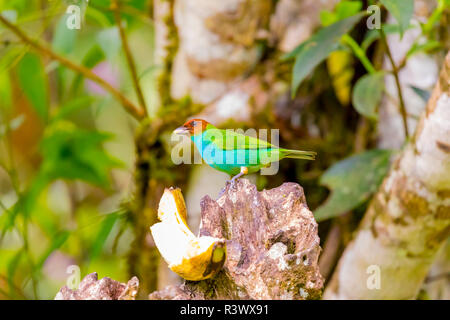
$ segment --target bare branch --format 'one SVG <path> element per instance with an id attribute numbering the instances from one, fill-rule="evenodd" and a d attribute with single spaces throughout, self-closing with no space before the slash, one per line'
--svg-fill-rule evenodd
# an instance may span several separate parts
<path id="1" fill-rule="evenodd" d="M 144 97 L 140 86 L 136 69 L 136 65 L 130 50 L 124 28 L 121 22 L 120 6 L 119 1 L 113 0 L 111 7 L 113 11 L 116 22 L 118 26 L 123 48 L 131 75 L 134 87 L 139 101 L 144 110 L 145 114 L 147 109 Z"/>
<path id="2" fill-rule="evenodd" d="M 2 23 L 24 42 L 40 53 L 60 62 L 61 64 L 70 69 L 81 74 L 85 77 L 97 83 L 114 96 L 118 100 L 120 101 L 128 113 L 138 120 L 142 119 L 146 116 L 143 108 L 139 107 L 134 104 L 120 92 L 110 84 L 102 78 L 98 76 L 89 69 L 81 65 L 77 65 L 68 59 L 56 53 L 46 46 L 37 41 L 30 38 L 19 28 L 0 15 L 0 22 Z"/>

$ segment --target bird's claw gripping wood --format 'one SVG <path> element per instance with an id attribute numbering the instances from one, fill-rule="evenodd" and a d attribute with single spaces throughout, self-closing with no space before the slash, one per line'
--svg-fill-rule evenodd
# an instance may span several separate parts
<path id="1" fill-rule="evenodd" d="M 240 172 L 240 173 L 234 176 L 231 180 L 231 187 L 236 190 L 235 185 L 236 180 L 245 175 L 247 175 L 249 171 L 247 167 L 241 167 Z"/>

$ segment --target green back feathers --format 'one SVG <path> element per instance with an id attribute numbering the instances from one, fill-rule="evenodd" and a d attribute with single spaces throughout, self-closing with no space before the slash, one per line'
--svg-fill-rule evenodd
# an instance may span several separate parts
<path id="1" fill-rule="evenodd" d="M 310 160 L 315 160 L 316 152 L 310 151 L 293 150 L 280 148 L 266 141 L 256 138 L 235 132 L 232 130 L 227 130 L 219 129 L 210 124 L 208 124 L 205 131 L 203 133 L 203 141 L 209 141 L 220 149 L 225 151 L 234 150 L 254 150 L 273 149 L 273 151 L 278 150 L 280 159 L 284 158 L 288 158 Z"/>
<path id="2" fill-rule="evenodd" d="M 259 149 L 263 149 L 278 148 L 278 147 L 263 140 L 237 133 L 231 130 L 226 130 L 218 129 L 213 126 L 209 124 L 206 131 L 203 134 L 203 139 L 209 141 L 213 143 L 218 147 L 223 150 L 242 150 Z"/>

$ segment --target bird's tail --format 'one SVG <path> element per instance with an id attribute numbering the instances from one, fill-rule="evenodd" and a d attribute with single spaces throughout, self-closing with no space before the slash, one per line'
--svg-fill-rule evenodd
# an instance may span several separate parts
<path id="1" fill-rule="evenodd" d="M 317 153 L 313 151 L 308 151 L 294 150 L 284 149 L 283 151 L 284 157 L 289 158 L 298 159 L 311 160 L 315 160 L 315 157 Z"/>

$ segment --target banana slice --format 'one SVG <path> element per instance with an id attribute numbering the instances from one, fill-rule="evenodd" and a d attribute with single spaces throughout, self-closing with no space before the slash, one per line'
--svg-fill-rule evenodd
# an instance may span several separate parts
<path id="1" fill-rule="evenodd" d="M 196 237 L 191 231 L 187 225 L 187 212 L 184 199 L 180 190 L 171 188 L 165 190 L 159 204 L 158 217 L 161 221 L 150 227 L 156 246 L 165 260 L 168 264 L 170 269 L 182 277 L 187 280 L 196 281 L 207 279 L 215 275 L 222 267 L 226 257 L 226 249 L 225 240 L 207 236 Z"/>

